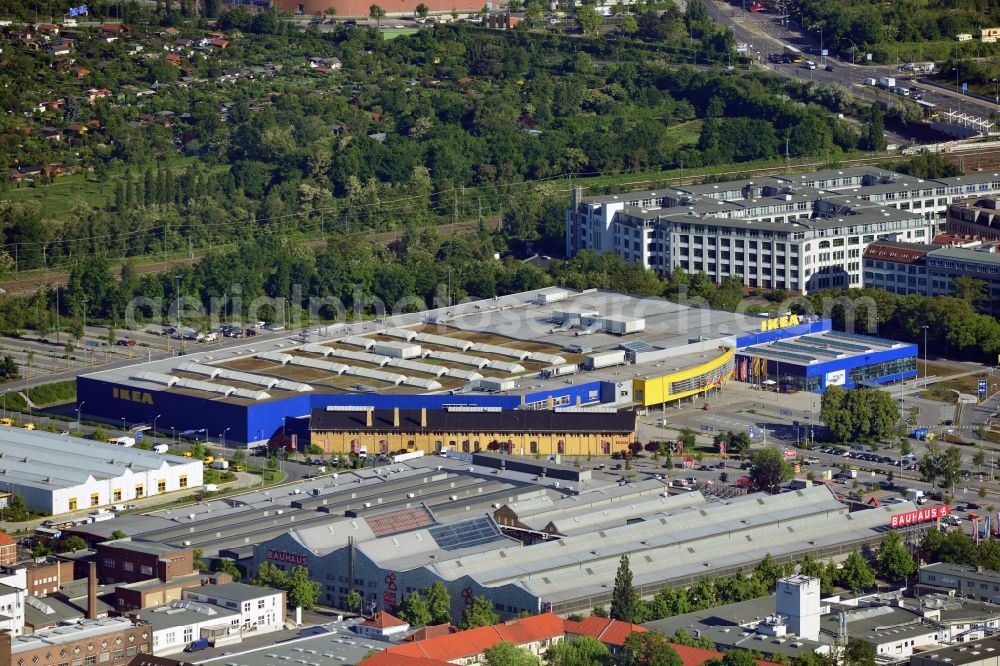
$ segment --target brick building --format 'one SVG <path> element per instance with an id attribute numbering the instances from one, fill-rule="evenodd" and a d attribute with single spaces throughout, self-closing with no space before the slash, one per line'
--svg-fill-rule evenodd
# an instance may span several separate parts
<path id="1" fill-rule="evenodd" d="M 17 542 L 6 533 L 0 532 L 0 566 L 8 566 L 14 564 L 17 560 Z"/>
<path id="2" fill-rule="evenodd" d="M 74 573 L 74 563 L 66 560 L 43 560 L 45 561 L 27 563 L 23 566 L 26 570 L 26 591 L 29 596 L 38 597 L 44 597 L 57 591 L 64 585 L 78 578 Z"/>
<path id="3" fill-rule="evenodd" d="M 64 663 L 88 663 L 123 665 L 142 652 L 150 652 L 152 633 L 148 625 L 143 624 L 137 625 L 125 618 L 108 618 L 100 620 L 85 620 L 79 623 L 51 628 L 29 635 L 13 637 L 9 634 L 0 634 L 0 666 L 57 666 Z"/>
<path id="4" fill-rule="evenodd" d="M 121 539 L 97 544 L 95 549 L 98 568 L 98 576 L 101 583 L 129 583 L 156 578 L 167 583 L 175 577 L 189 575 L 194 572 L 193 561 L 193 551 L 189 548 L 180 548 L 156 542 Z"/>

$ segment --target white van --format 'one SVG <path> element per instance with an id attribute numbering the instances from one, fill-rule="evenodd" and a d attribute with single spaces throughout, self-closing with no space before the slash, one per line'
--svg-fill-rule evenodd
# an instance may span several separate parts
<path id="1" fill-rule="evenodd" d="M 814 61 L 808 60 L 804 62 L 804 67 L 808 69 L 813 70 L 817 69 L 817 65 Z"/>
<path id="2" fill-rule="evenodd" d="M 202 342 L 208 343 L 215 342 L 219 339 L 219 332 L 212 331 L 205 334 L 202 339 Z"/>
<path id="3" fill-rule="evenodd" d="M 158 444 L 152 447 L 152 451 L 159 454 L 164 454 L 168 453 L 169 448 L 167 444 Z"/>

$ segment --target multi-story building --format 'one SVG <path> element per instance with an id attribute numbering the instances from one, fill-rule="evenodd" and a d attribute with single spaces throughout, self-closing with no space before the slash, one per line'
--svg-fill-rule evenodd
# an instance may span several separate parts
<path id="1" fill-rule="evenodd" d="M 286 610 L 285 591 L 239 583 L 230 582 L 222 584 L 206 584 L 184 591 L 184 598 L 193 601 L 217 605 L 240 613 L 240 626 L 243 633 L 257 632 L 264 633 L 281 629 L 286 619 Z"/>
<path id="2" fill-rule="evenodd" d="M 913 294 L 927 295 L 928 291 L 927 256 L 940 246 L 924 243 L 902 243 L 885 240 L 879 240 L 867 246 L 864 255 L 864 268 L 863 287 L 868 288 L 876 288 L 902 295 Z"/>
<path id="3" fill-rule="evenodd" d="M 97 544 L 96 551 L 99 578 L 102 583 L 128 583 L 157 578 L 166 583 L 175 577 L 193 573 L 193 551 L 189 548 L 180 548 L 156 542 L 146 541 L 133 541 L 129 539 L 121 539 Z"/>
<path id="4" fill-rule="evenodd" d="M 960 277 L 965 277 L 983 281 L 985 300 L 981 308 L 995 315 L 1000 313 L 1000 253 L 996 252 L 996 246 L 985 246 L 978 249 L 972 249 L 956 247 L 947 247 L 932 251 L 927 255 L 928 287 L 927 294 L 931 296 L 952 295 L 955 290 L 955 280 Z"/>
<path id="5" fill-rule="evenodd" d="M 948 233 L 955 234 L 978 236 L 993 240 L 1000 239 L 1000 206 L 997 198 L 991 197 L 987 197 L 956 201 L 948 205 L 946 216 L 946 228 Z"/>
<path id="6" fill-rule="evenodd" d="M 665 275 L 680 267 L 687 272 L 704 272 L 717 282 L 728 276 L 740 276 L 747 287 L 774 288 L 804 293 L 826 288 L 862 286 L 862 255 L 869 244 L 884 239 L 906 242 L 926 242 L 934 236 L 950 202 L 970 195 L 1000 193 L 1000 174 L 979 174 L 930 181 L 867 167 L 582 198 L 578 189 L 566 219 L 566 248 L 568 256 L 588 248 L 598 253 L 611 252 Z"/>
<path id="7" fill-rule="evenodd" d="M 1000 601 L 1000 572 L 977 567 L 940 562 L 927 565 L 920 569 L 917 592 L 934 592 L 942 590 L 952 590 L 956 596 L 993 603 Z"/>

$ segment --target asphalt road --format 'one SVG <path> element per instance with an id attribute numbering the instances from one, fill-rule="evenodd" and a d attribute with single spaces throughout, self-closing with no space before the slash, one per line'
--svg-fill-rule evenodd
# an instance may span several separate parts
<path id="1" fill-rule="evenodd" d="M 749 44 L 751 52 L 762 61 L 759 65 L 788 77 L 826 83 L 838 83 L 851 90 L 854 95 L 871 100 L 896 98 L 896 96 L 861 84 L 864 78 L 894 77 L 900 86 L 920 88 L 924 101 L 936 104 L 941 111 L 952 109 L 987 118 L 996 110 L 996 105 L 956 93 L 912 82 L 913 73 L 899 70 L 892 66 L 876 66 L 856 65 L 832 56 L 826 58 L 820 57 L 820 36 L 818 32 L 802 33 L 791 20 L 784 26 L 780 16 L 773 13 L 755 13 L 743 10 L 741 2 L 733 4 L 714 0 L 707 6 L 714 21 L 735 31 L 736 41 Z M 813 59 L 819 66 L 814 70 L 805 69 L 804 64 L 775 64 L 766 62 L 769 54 L 782 52 L 785 44 L 801 49 L 806 59 Z M 829 72 L 823 69 L 824 64 L 830 64 L 834 70 Z"/>

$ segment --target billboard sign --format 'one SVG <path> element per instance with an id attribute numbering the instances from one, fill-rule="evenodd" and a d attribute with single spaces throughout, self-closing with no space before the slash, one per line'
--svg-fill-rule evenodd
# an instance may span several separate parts
<path id="1" fill-rule="evenodd" d="M 284 551 L 268 549 L 266 553 L 266 558 L 271 561 L 290 564 L 297 566 L 309 567 L 309 556 Z"/>
<path id="2" fill-rule="evenodd" d="M 939 519 L 950 515 L 950 509 L 949 505 L 943 505 L 906 512 L 891 516 L 891 528 L 903 527 Z"/>
<path id="3" fill-rule="evenodd" d="M 826 373 L 825 380 L 826 386 L 842 386 L 846 384 L 846 370 L 837 370 L 832 372 Z"/>

